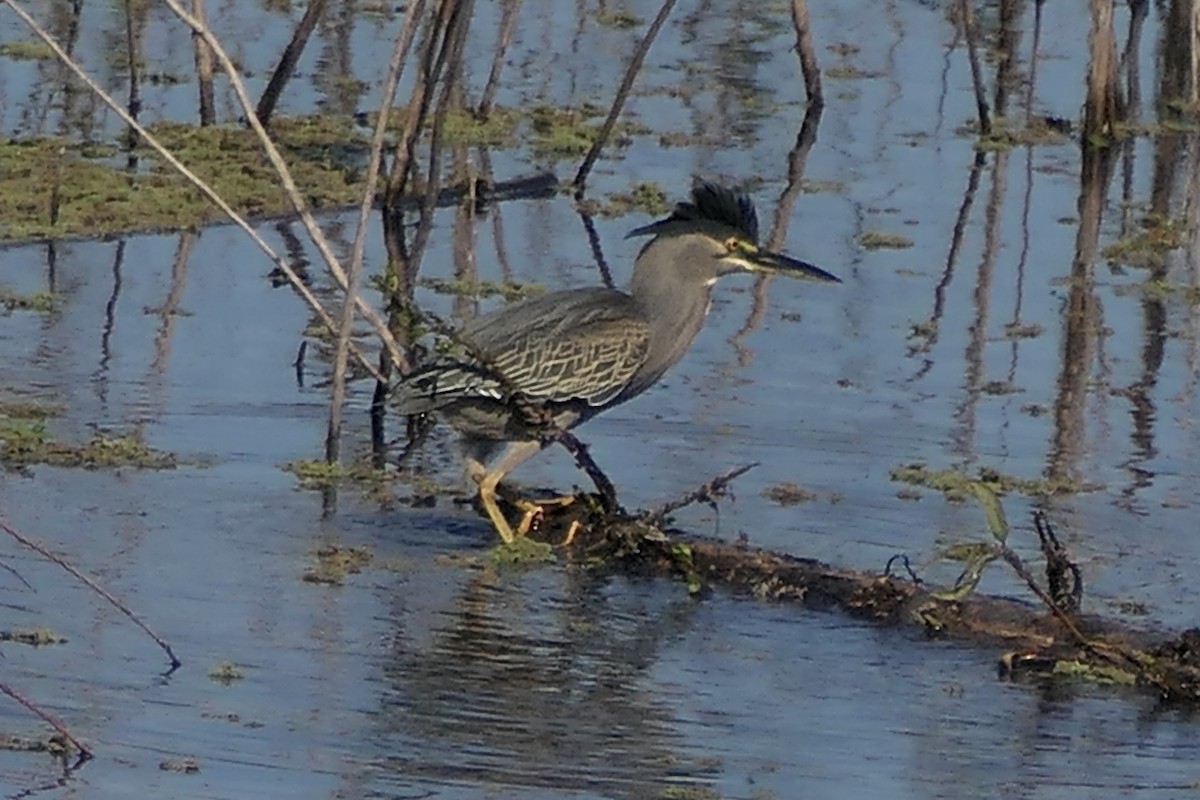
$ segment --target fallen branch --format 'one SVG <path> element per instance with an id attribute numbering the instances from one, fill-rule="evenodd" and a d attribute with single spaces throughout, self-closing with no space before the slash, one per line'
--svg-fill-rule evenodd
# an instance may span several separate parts
<path id="1" fill-rule="evenodd" d="M 664 504 L 656 510 L 646 513 L 642 516 L 645 521 L 656 525 L 662 522 L 668 515 L 677 510 L 693 503 L 700 502 L 715 504 L 716 500 L 726 495 L 726 490 L 729 483 L 757 466 L 758 462 L 749 464 L 731 469 L 716 477 L 694 490 L 673 501 Z"/>
<path id="2" fill-rule="evenodd" d="M 74 746 L 80 754 L 80 762 L 90 760 L 93 756 L 91 750 L 73 735 L 70 731 L 59 719 L 49 712 L 44 710 L 6 683 L 0 681 L 0 691 L 11 698 L 47 723 L 67 742 Z"/>
<path id="3" fill-rule="evenodd" d="M 969 593 L 947 600 L 937 586 L 880 572 L 845 569 L 818 561 L 674 531 L 665 532 L 642 516 L 598 514 L 586 502 L 545 508 L 543 520 L 530 536 L 557 545 L 573 527 L 575 534 L 567 551 L 573 561 L 641 575 L 687 581 L 692 592 L 693 583 L 766 602 L 793 602 L 817 609 L 834 610 L 881 625 L 911 627 L 930 637 L 997 649 L 1002 673 L 1010 678 L 1063 676 L 1149 687 L 1162 699 L 1200 704 L 1200 629 L 1174 634 L 1142 629 L 1096 615 L 1071 615 L 1053 605 L 1022 563 L 1024 576 L 1046 606 L 1018 599 Z"/>
<path id="4" fill-rule="evenodd" d="M 53 553 L 15 528 L 5 517 L 0 516 L 0 529 L 2 529 L 23 545 L 63 568 L 114 606 L 146 633 L 169 657 L 172 671 L 178 668 L 182 663 L 175 655 L 171 647 L 141 620 L 121 601 L 65 559 Z"/>

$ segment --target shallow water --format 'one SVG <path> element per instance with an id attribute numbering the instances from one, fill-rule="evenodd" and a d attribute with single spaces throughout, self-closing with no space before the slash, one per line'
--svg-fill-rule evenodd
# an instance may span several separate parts
<path id="1" fill-rule="evenodd" d="M 95 426 L 134 430 L 188 462 L 172 472 L 86 472 L 41 467 L 0 477 L 0 508 L 15 523 L 105 582 L 172 643 L 186 665 L 168 678 L 152 642 L 56 569 L 12 547 L 3 556 L 37 591 L 0 577 L 5 628 L 48 626 L 71 640 L 64 647 L 4 647 L 5 680 L 46 705 L 95 747 L 98 758 L 45 795 L 100 797 L 772 797 L 1175 796 L 1200 782 L 1196 721 L 1137 695 L 1093 687 L 997 683 L 996 654 L 925 642 L 830 615 L 716 598 L 694 604 L 677 584 L 594 578 L 568 563 L 513 576 L 462 563 L 493 543 L 487 522 L 449 502 L 418 510 L 342 492 L 332 517 L 278 465 L 321 453 L 327 396 L 315 373 L 299 388 L 291 366 L 309 316 L 290 291 L 270 288 L 265 260 L 231 227 L 200 233 L 12 247 L 0 251 L 0 285 L 18 291 L 54 290 L 58 311 L 0 316 L 3 388 L 64 404 L 54 434 L 78 441 Z M 914 461 L 1039 477 L 1048 469 L 1104 488 L 1042 503 L 1084 569 L 1089 608 L 1116 615 L 1142 605 L 1156 624 L 1193 625 L 1200 592 L 1188 578 L 1197 559 L 1197 308 L 1182 292 L 1161 296 L 1140 288 L 1145 272 L 1097 263 L 1091 283 L 1069 282 L 1079 229 L 1080 151 L 1074 142 L 989 154 L 972 181 L 974 137 L 956 132 L 975 115 L 966 57 L 944 12 L 924 4 L 863 2 L 812 8 L 822 67 L 850 64 L 873 78 L 825 80 L 828 101 L 797 199 L 784 247 L 844 278 L 836 288 L 772 281 L 762 323 L 740 336 L 755 303 L 750 279 L 730 277 L 718 290 L 708 326 L 687 358 L 654 390 L 579 430 L 632 507 L 670 500 L 733 464 L 761 462 L 736 485 L 736 502 L 681 512 L 685 527 L 855 567 L 879 567 L 897 551 L 924 560 L 946 543 L 983 537 L 982 514 L 931 492 L 901 500 L 889 470 Z M 677 197 L 695 174 L 751 180 L 767 234 L 804 111 L 786 9 L 751 2 L 682 5 L 652 50 L 629 107 L 652 130 L 708 136 L 688 146 L 665 147 L 651 134 L 601 162 L 591 186 L 595 197 L 651 179 Z M 595 24 L 587 5 L 525 2 L 499 103 L 608 101 L 636 34 Z M 507 203 L 477 226 L 474 260 L 483 279 L 502 276 L 495 214 L 515 280 L 561 287 L 596 283 L 579 218 L 566 198 Z M 370 106 L 375 95 L 348 96 L 338 68 L 376 85 L 397 21 L 343 14 L 320 29 L 284 110 Z M 1184 177 L 1196 173 L 1194 135 L 1136 139 L 1108 187 L 1101 246 L 1133 228 L 1147 198 L 1163 186 L 1162 162 Z M 1071 5 L 1045 5 L 1034 112 L 1075 118 L 1087 65 L 1085 12 Z M 3 61 L 0 114 L 6 135 L 57 131 L 61 105 L 40 116 L 49 66 Z M 299 10 L 290 19 L 257 9 L 219 23 L 276 45 L 241 50 L 260 87 Z M 316 548 L 328 543 L 369 546 L 374 564 L 337 588 L 302 581 Z M 57 781 L 56 766 L 41 756 L 0 752 L 0 785 L 10 794 Z M 155 11 L 146 37 L 154 64 L 190 76 L 186 36 Z M 639 243 L 622 238 L 644 215 L 595 222 L 618 283 L 624 280 Z M 148 114 L 191 118 L 195 88 L 187 83 L 147 87 Z M 564 487 L 583 482 L 562 453 L 548 453 L 518 473 L 523 482 Z M 452 277 L 454 211 L 440 212 L 423 274 Z M 519 150 L 492 154 L 499 179 L 552 165 L 564 179 L 575 169 Z M 1164 274 L 1174 285 L 1197 286 L 1194 223 L 1185 249 L 1168 253 Z M 1151 120 L 1158 21 L 1152 11 L 1140 48 L 1146 117 Z M 1035 560 L 1027 497 L 1006 498 L 1015 548 Z M 821 492 L 818 501 L 783 509 L 759 493 L 784 480 Z M 436 437 L 420 458 L 442 481 L 455 482 L 458 469 L 445 437 Z M 480 56 L 467 72 L 485 78 L 498 8 L 479 3 Z M 911 249 L 867 251 L 855 242 L 866 230 L 904 234 Z M 0 731 L 36 733 L 39 727 L 16 706 L 0 703 Z M 352 396 L 350 447 L 364 447 L 366 387 Z M 1195 186 L 1168 185 L 1170 214 L 1195 214 Z M 246 677 L 225 687 L 206 674 L 222 660 L 242 665 Z M 1024 589 L 996 568 L 981 590 L 1024 596 Z M 1083 295 L 1095 309 L 1082 335 L 1067 312 Z M 1020 56 L 1027 71 L 1033 8 L 1022 9 Z M 271 222 L 263 232 L 280 249 L 300 227 Z M 79 53 L 99 65 L 106 40 L 83 35 Z M 198 774 L 161 771 L 161 761 L 195 757 Z M 1042 326 L 1033 338 L 1005 338 L 1011 321 Z M 953 245 L 955 222 L 974 181 L 961 244 Z M 21 36 L 11 15 L 0 12 L 0 42 Z M 938 318 L 936 339 L 913 338 L 913 325 Z M 445 314 L 463 309 L 427 292 L 421 298 Z M 90 129 L 115 131 L 115 119 L 96 115 Z M 351 216 L 322 219 L 352 236 Z M 631 11 L 648 21 L 657 8 L 632 2 Z M 383 246 L 373 237 L 367 256 L 377 266 Z"/>

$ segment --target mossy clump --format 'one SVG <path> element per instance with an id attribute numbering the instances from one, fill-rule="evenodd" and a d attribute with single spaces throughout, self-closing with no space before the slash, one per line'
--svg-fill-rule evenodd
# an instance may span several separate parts
<path id="1" fill-rule="evenodd" d="M 44 419 L 61 416 L 64 410 L 62 406 L 57 404 L 23 400 L 0 400 L 0 418 L 28 420 Z"/>
<path id="2" fill-rule="evenodd" d="M 1180 297 L 1191 306 L 1200 303 L 1200 287 L 1175 283 L 1163 278 L 1159 277 L 1150 279 L 1140 284 L 1135 287 L 1148 297 L 1160 300 L 1165 300 L 1172 297 Z"/>
<path id="3" fill-rule="evenodd" d="M 0 43 L 0 58 L 6 58 L 19 61 L 49 60 L 55 58 L 55 53 L 49 45 L 39 39 L 29 39 L 27 40 L 18 40 Z"/>
<path id="4" fill-rule="evenodd" d="M 533 132 L 532 146 L 535 154 L 560 158 L 570 158 L 585 154 L 598 137 L 603 124 L 604 108 L 590 104 L 577 107 L 561 107 L 545 105 L 535 107 L 528 113 Z M 632 135 L 649 132 L 644 126 L 628 121 L 618 121 L 614 128 L 608 142 L 609 146 L 624 147 L 632 143 Z"/>
<path id="5" fill-rule="evenodd" d="M 442 134 L 446 143 L 493 148 L 503 148 L 515 146 L 517 142 L 517 132 L 521 119 L 520 112 L 510 108 L 492 107 L 485 117 L 471 111 L 452 111 L 447 113 L 443 126 Z"/>
<path id="6" fill-rule="evenodd" d="M 375 468 L 365 463 L 346 465 L 337 462 L 331 463 L 322 459 L 298 459 L 283 464 L 281 468 L 294 474 L 303 489 L 319 489 L 336 487 L 345 484 L 363 484 L 376 485 L 389 483 L 394 479 L 394 475 L 385 470 Z"/>
<path id="7" fill-rule="evenodd" d="M 1040 324 L 1034 323 L 1025 324 L 1014 321 L 1006 325 L 1004 329 L 1004 337 L 1008 339 L 1022 339 L 1035 338 L 1041 335 L 1044 331 L 1044 327 Z"/>
<path id="8" fill-rule="evenodd" d="M 879 77 L 884 73 L 863 70 L 855 65 L 848 63 L 844 63 L 825 68 L 824 73 L 827 78 L 835 80 L 853 80 L 866 79 Z"/>
<path id="9" fill-rule="evenodd" d="M 5 287 L 0 286 L 0 309 L 6 312 L 21 311 L 30 311 L 40 313 L 48 313 L 53 311 L 55 307 L 55 299 L 53 294 L 46 292 L 36 292 L 32 294 L 23 294 L 17 293 Z"/>
<path id="10" fill-rule="evenodd" d="M 59 137 L 32 137 L 0 142 L 0 240 L 15 241 L 173 229 L 195 226 L 224 219 L 223 213 L 144 144 L 136 150 L 142 167 L 129 172 L 110 162 L 114 148 L 104 143 L 75 143 Z M 189 168 L 204 180 L 238 212 L 249 217 L 290 213 L 293 209 L 252 131 L 236 126 L 198 126 L 160 121 L 150 131 Z M 272 124 L 273 133 L 302 195 L 313 208 L 348 206 L 358 200 L 363 189 L 367 141 L 349 117 L 315 116 L 300 118 L 278 117 Z"/>
<path id="11" fill-rule="evenodd" d="M 984 394 L 991 395 L 1008 395 L 1022 392 L 1023 390 L 1011 381 L 1007 380 L 993 380 L 984 382 L 980 387 L 980 391 Z"/>
<path id="12" fill-rule="evenodd" d="M 911 238 L 900 234 L 878 231 L 866 231 L 858 235 L 857 240 L 860 246 L 868 250 L 891 249 L 902 249 L 911 248 L 914 244 Z"/>
<path id="13" fill-rule="evenodd" d="M 890 478 L 894 481 L 941 491 L 950 502 L 964 502 L 973 495 L 973 484 L 980 484 L 997 495 L 1016 493 L 1036 497 L 1045 497 L 1094 491 L 1100 489 L 1101 485 L 1079 482 L 1064 478 L 1025 478 L 1005 474 L 988 467 L 981 467 L 975 477 L 955 469 L 933 470 L 923 463 L 917 462 L 891 469 Z"/>
<path id="14" fill-rule="evenodd" d="M 29 645 L 35 647 L 67 643 L 68 639 L 59 635 L 50 628 L 16 629 L 0 631 L 0 642 L 10 642 Z"/>
<path id="15" fill-rule="evenodd" d="M 819 494 L 789 481 L 787 481 L 765 488 L 761 493 L 763 497 L 784 507 L 788 507 L 813 501 L 819 498 Z"/>
<path id="16" fill-rule="evenodd" d="M 480 299 L 499 295 L 507 302 L 538 296 L 545 293 L 545 287 L 539 284 L 504 283 L 492 281 L 448 280 L 433 278 L 419 278 L 418 285 L 439 294 Z"/>
<path id="17" fill-rule="evenodd" d="M 304 582 L 325 585 L 341 585 L 349 575 L 359 573 L 371 563 L 373 556 L 369 550 L 363 547 L 345 547 L 329 545 L 320 548 L 314 555 L 314 563 L 306 569 L 303 578 Z"/>
<path id="18" fill-rule="evenodd" d="M 171 453 L 152 449 L 135 436 L 114 435 L 99 431 L 84 445 L 75 445 L 54 440 L 47 431 L 45 418 L 0 418 L 0 465 L 21 468 L 39 464 L 61 467 L 93 469 L 128 467 L 147 469 L 171 469 L 177 465 L 177 457 Z"/>
<path id="19" fill-rule="evenodd" d="M 1003 118 L 994 118 L 991 122 L 991 130 L 986 134 L 980 135 L 975 144 L 975 149 L 984 152 L 1005 151 L 1016 147 L 1029 146 L 1061 145 L 1070 143 L 1073 126 L 1071 121 L 1056 117 L 1043 116 L 1032 118 L 1026 125 Z M 978 131 L 977 122 L 963 127 L 963 131 L 972 134 Z"/>
<path id="20" fill-rule="evenodd" d="M 654 182 L 639 182 L 632 187 L 630 192 L 608 194 L 607 202 L 601 203 L 594 202 L 586 206 L 584 210 L 593 215 L 612 218 L 622 216 L 636 210 L 653 217 L 663 216 L 674 207 L 667 194 L 660 185 Z"/>
<path id="21" fill-rule="evenodd" d="M 208 672 L 208 677 L 215 682 L 221 683 L 225 685 L 229 685 L 236 681 L 244 679 L 245 675 L 244 671 L 231 661 L 222 661 L 215 666 Z"/>
<path id="22" fill-rule="evenodd" d="M 0 733 L 0 750 L 16 752 L 43 752 L 57 756 L 61 756 L 72 749 L 61 735 L 57 734 L 43 739 L 37 739 L 4 733 Z"/>
<path id="23" fill-rule="evenodd" d="M 631 12 L 624 9 L 600 9 L 596 15 L 596 22 L 602 26 L 620 29 L 631 29 L 641 25 L 643 20 Z"/>
<path id="24" fill-rule="evenodd" d="M 1108 261 L 1136 267 L 1155 268 L 1162 266 L 1166 253 L 1184 246 L 1186 240 L 1187 226 L 1183 221 L 1160 217 L 1150 217 L 1143 221 L 1143 231 L 1124 236 L 1102 250 L 1103 257 Z"/>
<path id="25" fill-rule="evenodd" d="M 548 543 L 536 541 L 526 536 L 517 536 L 512 542 L 498 544 L 488 552 L 488 562 L 498 568 L 527 568 L 549 563 L 553 563 L 557 560 L 552 546 Z"/>

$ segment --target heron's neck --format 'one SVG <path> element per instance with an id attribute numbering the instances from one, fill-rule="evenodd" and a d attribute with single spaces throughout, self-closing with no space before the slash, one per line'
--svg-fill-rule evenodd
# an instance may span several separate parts
<path id="1" fill-rule="evenodd" d="M 651 325 L 649 361 L 662 365 L 663 372 L 681 358 L 704 325 L 711 301 L 711 285 L 701 282 L 664 280 L 661 275 L 656 279 L 635 265 L 630 287 L 633 298 L 643 311 Z M 662 269 L 674 269 L 670 264 Z"/>

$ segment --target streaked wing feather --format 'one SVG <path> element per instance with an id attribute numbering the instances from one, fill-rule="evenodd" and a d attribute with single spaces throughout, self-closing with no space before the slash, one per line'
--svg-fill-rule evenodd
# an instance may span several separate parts
<path id="1" fill-rule="evenodd" d="M 486 361 L 482 363 L 469 359 L 441 359 L 422 366 L 401 381 L 392 396 L 401 414 L 431 411 L 463 397 L 502 399 L 512 387 L 533 400 L 557 402 L 581 400 L 598 407 L 617 397 L 647 359 L 650 325 L 635 311 L 631 298 L 621 292 L 597 288 L 554 293 L 513 305 L 474 320 L 463 331 L 464 340 L 479 348 Z"/>
<path id="2" fill-rule="evenodd" d="M 532 399 L 559 402 L 580 399 L 593 406 L 602 406 L 621 392 L 645 361 L 649 342 L 649 326 L 644 320 L 627 317 L 614 318 L 601 316 L 574 324 L 569 330 L 555 331 L 553 336 L 538 332 L 520 339 L 493 357 L 493 365 L 517 389 Z"/>

